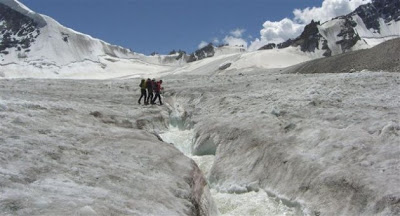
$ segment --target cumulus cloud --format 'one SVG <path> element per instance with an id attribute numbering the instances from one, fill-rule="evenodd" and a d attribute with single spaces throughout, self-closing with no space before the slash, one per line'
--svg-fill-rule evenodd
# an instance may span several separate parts
<path id="1" fill-rule="evenodd" d="M 267 21 L 263 24 L 263 28 L 260 32 L 262 38 L 272 42 L 282 42 L 290 38 L 296 37 L 301 34 L 304 28 L 304 24 L 300 24 L 293 21 L 287 18 L 286 18 L 278 22 L 275 22 Z"/>
<path id="2" fill-rule="evenodd" d="M 265 45 L 269 43 L 279 43 L 285 41 L 290 38 L 295 38 L 300 35 L 303 30 L 305 25 L 312 21 L 311 20 L 324 22 L 338 16 L 347 14 L 355 10 L 359 6 L 371 2 L 371 0 L 324 0 L 321 7 L 316 7 L 301 9 L 296 9 L 293 11 L 294 17 L 293 19 L 286 18 L 280 21 L 273 22 L 271 21 L 267 21 L 263 24 L 263 28 L 260 32 L 260 38 L 256 38 L 249 46 L 249 50 L 256 50 Z"/>
<path id="3" fill-rule="evenodd" d="M 237 29 L 231 31 L 230 34 L 235 37 L 237 38 L 241 38 L 243 34 L 246 30 L 245 29 L 241 29 L 237 28 Z"/>
<path id="4" fill-rule="evenodd" d="M 286 18 L 282 20 L 277 22 L 266 21 L 263 25 L 264 28 L 260 31 L 261 37 L 256 39 L 252 41 L 249 47 L 250 51 L 256 50 L 265 45 L 269 43 L 280 43 L 285 41 L 291 38 L 295 38 L 300 35 L 304 28 L 305 24 L 300 24 L 290 19 Z"/>
<path id="5" fill-rule="evenodd" d="M 199 45 L 198 44 L 198 49 L 200 49 L 208 45 L 210 43 L 204 42 L 206 41 L 201 41 Z"/>
<path id="6" fill-rule="evenodd" d="M 295 9 L 293 12 L 296 21 L 302 23 L 308 23 L 312 20 L 324 22 L 329 20 L 335 17 L 347 14 L 353 11 L 358 7 L 363 4 L 371 2 L 371 0 L 325 0 L 320 7 L 314 7 L 310 8 L 308 7 L 304 9 Z"/>
<path id="7" fill-rule="evenodd" d="M 238 46 L 243 47 L 247 49 L 248 44 L 247 41 L 242 38 L 231 36 L 226 36 L 223 40 L 223 41 L 225 44 L 229 44 L 231 46 Z"/>

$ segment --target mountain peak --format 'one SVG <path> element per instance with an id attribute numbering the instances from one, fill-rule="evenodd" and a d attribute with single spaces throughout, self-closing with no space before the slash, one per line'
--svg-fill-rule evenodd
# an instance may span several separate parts
<path id="1" fill-rule="evenodd" d="M 16 0 L 0 0 L 0 4 L 4 6 L 8 7 L 14 11 L 18 12 L 19 13 L 24 16 L 28 17 L 35 21 L 36 24 L 37 22 L 38 27 L 44 27 L 46 24 L 46 22 L 44 18 L 39 14 L 31 10 L 23 4 Z"/>

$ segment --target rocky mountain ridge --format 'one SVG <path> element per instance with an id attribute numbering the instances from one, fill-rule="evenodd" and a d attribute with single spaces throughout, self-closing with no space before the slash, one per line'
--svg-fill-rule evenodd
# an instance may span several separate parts
<path id="1" fill-rule="evenodd" d="M 57 22 L 49 17 L 33 12 L 17 1 L 11 0 L 1 0 L 0 3 L 0 60 L 5 64 L 22 61 L 27 62 L 38 60 L 43 60 L 50 64 L 58 65 L 58 66 L 85 60 L 97 61 L 98 56 L 105 55 L 122 58 L 133 57 L 134 53 L 127 49 L 120 47 L 111 45 L 105 42 L 74 31 L 61 25 Z"/>
<path id="2" fill-rule="evenodd" d="M 32 42 L 34 42 L 39 35 L 40 31 L 38 23 L 31 18 L 11 9 L 8 5 L 0 4 L 0 30 L 2 38 L 0 45 L 0 53 L 5 55 L 10 52 L 6 50 L 13 48 L 22 53 L 31 51 L 29 49 Z"/>
<path id="3" fill-rule="evenodd" d="M 298 37 L 294 39 L 290 39 L 280 44 L 268 44 L 260 48 L 260 50 L 279 48 L 280 49 L 291 46 L 300 47 L 303 52 L 312 52 L 321 51 L 323 56 L 329 56 L 363 48 L 369 48 L 375 45 L 367 40 L 373 38 L 382 39 L 381 43 L 388 37 L 400 37 L 399 27 L 400 25 L 400 2 L 397 0 L 373 0 L 372 2 L 361 6 L 351 13 L 347 15 L 337 17 L 324 23 L 317 22 L 313 21 L 306 26 L 302 34 Z"/>

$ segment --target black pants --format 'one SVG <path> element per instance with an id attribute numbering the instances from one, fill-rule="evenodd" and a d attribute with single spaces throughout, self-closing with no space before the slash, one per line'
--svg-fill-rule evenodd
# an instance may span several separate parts
<path id="1" fill-rule="evenodd" d="M 141 95 L 138 101 L 139 105 L 141 100 L 144 96 L 144 101 L 146 104 L 146 95 L 147 97 L 146 89 L 141 89 Z"/>
<path id="2" fill-rule="evenodd" d="M 160 105 L 162 105 L 163 104 L 161 100 L 161 97 L 160 92 L 156 92 L 155 95 L 155 96 L 152 101 L 152 104 L 155 104 L 155 102 L 157 99 L 158 97 Z"/>
<path id="3" fill-rule="evenodd" d="M 149 91 L 147 98 L 147 102 L 146 103 L 152 102 L 153 100 L 154 95 L 152 91 Z"/>

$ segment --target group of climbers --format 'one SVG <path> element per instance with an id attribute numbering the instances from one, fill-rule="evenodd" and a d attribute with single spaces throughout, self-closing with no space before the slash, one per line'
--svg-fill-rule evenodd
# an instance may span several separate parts
<path id="1" fill-rule="evenodd" d="M 147 105 L 151 104 L 155 104 L 155 103 L 158 97 L 160 105 L 163 105 L 161 98 L 161 91 L 163 90 L 162 86 L 161 88 L 162 80 L 157 81 L 154 79 L 150 80 L 152 79 L 148 78 L 147 81 L 144 79 L 142 79 L 140 85 L 139 85 L 141 89 L 141 95 L 138 101 L 139 104 L 141 104 L 141 99 L 144 98 L 144 104 Z M 155 96 L 154 94 L 155 92 Z"/>

